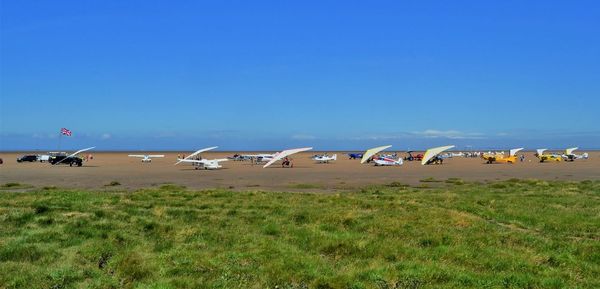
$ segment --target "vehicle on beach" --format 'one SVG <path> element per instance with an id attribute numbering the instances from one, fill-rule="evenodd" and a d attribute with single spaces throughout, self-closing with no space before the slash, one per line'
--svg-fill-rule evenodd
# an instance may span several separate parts
<path id="1" fill-rule="evenodd" d="M 59 164 L 63 164 L 71 166 L 75 165 L 76 166 L 81 167 L 83 163 L 83 159 L 79 157 L 75 156 L 60 155 L 56 155 L 49 158 L 48 162 L 53 165 Z"/>
<path id="2" fill-rule="evenodd" d="M 49 158 L 48 162 L 53 165 L 62 164 L 69 164 L 67 165 L 72 166 L 74 165 L 80 167 L 83 165 L 83 160 L 80 156 L 79 158 L 77 154 L 94 149 L 96 147 L 90 147 L 88 148 L 82 149 L 68 155 L 67 154 L 62 152 L 52 153 Z"/>
<path id="3" fill-rule="evenodd" d="M 38 160 L 38 156 L 36 155 L 24 155 L 16 159 L 18 163 L 25 162 L 37 162 Z"/>
<path id="4" fill-rule="evenodd" d="M 423 154 L 419 154 L 413 155 L 413 152 L 415 151 L 408 151 L 408 156 L 404 158 L 404 160 L 409 161 L 421 161 L 423 158 Z"/>

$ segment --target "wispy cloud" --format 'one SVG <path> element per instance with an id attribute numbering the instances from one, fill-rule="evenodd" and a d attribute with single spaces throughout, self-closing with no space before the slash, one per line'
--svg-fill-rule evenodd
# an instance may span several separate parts
<path id="1" fill-rule="evenodd" d="M 103 140 L 106 140 L 111 138 L 112 137 L 111 134 L 105 133 L 103 134 L 102 134 L 100 138 Z"/>
<path id="2" fill-rule="evenodd" d="M 437 138 L 458 139 L 481 139 L 485 138 L 485 135 L 481 133 L 470 132 L 466 132 L 455 130 L 443 130 L 427 129 L 427 130 L 416 132 L 412 132 L 415 136 L 419 136 L 427 138 Z"/>
<path id="3" fill-rule="evenodd" d="M 428 129 L 423 131 L 403 132 L 398 132 L 386 134 L 375 134 L 359 136 L 349 138 L 352 140 L 387 140 L 410 139 L 426 139 L 430 138 L 451 139 L 485 139 L 486 135 L 482 133 L 470 132 L 465 132 L 457 130 L 444 130 Z"/>

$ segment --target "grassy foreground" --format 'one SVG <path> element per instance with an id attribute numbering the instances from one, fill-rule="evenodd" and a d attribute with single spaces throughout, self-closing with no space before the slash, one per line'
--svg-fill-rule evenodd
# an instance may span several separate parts
<path id="1" fill-rule="evenodd" d="M 86 192 L 49 188 L 23 192 L 0 191 L 0 288 L 434 288 L 600 288 L 600 181 L 568 182 L 549 182 L 530 180 L 515 180 L 484 184 L 463 183 L 460 179 L 430 184 L 439 188 L 411 188 L 398 183 L 339 194 L 283 193 L 213 191 L 191 191 L 175 186 L 129 192 Z"/>

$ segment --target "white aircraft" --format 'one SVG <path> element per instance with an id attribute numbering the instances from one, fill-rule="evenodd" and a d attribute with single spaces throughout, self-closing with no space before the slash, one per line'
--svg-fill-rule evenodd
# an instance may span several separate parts
<path id="1" fill-rule="evenodd" d="M 131 157 L 142 158 L 141 161 L 142 162 L 151 162 L 152 160 L 152 158 L 162 158 L 165 156 L 163 155 L 128 155 L 128 157 Z"/>
<path id="2" fill-rule="evenodd" d="M 574 151 L 578 149 L 578 147 L 573 147 L 575 148 L 570 148 L 566 149 L 564 154 L 562 156 L 563 160 L 568 161 L 573 161 L 579 159 L 588 159 L 589 156 L 588 153 L 584 153 L 580 155 L 574 153 Z"/>
<path id="3" fill-rule="evenodd" d="M 316 155 L 311 158 L 318 163 L 328 163 L 331 161 L 336 161 L 337 159 L 337 154 L 330 156 L 326 154 L 322 155 Z"/>
<path id="4" fill-rule="evenodd" d="M 313 148 L 311 147 L 306 147 L 304 148 L 290 149 L 282 151 L 278 153 L 275 153 L 271 159 L 262 167 L 265 168 L 269 166 L 275 162 L 285 158 L 293 154 L 305 151 L 311 150 Z M 285 162 L 284 164 L 281 165 L 285 165 Z"/>
<path id="5" fill-rule="evenodd" d="M 392 158 L 384 157 L 379 157 L 381 158 L 376 158 L 372 160 L 375 162 L 375 166 L 390 166 L 401 165 L 403 164 L 403 160 L 401 156 L 398 160 L 396 160 Z"/>
<path id="6" fill-rule="evenodd" d="M 212 147 L 201 149 L 191 154 L 183 159 L 178 158 L 178 162 L 174 164 L 176 165 L 182 162 L 192 163 L 195 169 L 201 169 L 210 170 L 222 168 L 222 166 L 218 163 L 221 162 L 230 160 L 226 158 L 220 159 L 213 159 L 211 160 L 202 158 L 196 159 L 191 159 L 200 153 L 215 149 L 218 147 L 214 146 L 216 147 Z"/>

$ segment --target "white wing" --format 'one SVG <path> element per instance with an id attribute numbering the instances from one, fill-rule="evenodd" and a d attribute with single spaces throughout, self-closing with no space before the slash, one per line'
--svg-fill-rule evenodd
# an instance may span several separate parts
<path id="1" fill-rule="evenodd" d="M 509 153 L 509 156 L 513 156 L 518 152 L 524 149 L 525 148 L 514 148 L 516 149 L 511 149 Z"/>
<path id="2" fill-rule="evenodd" d="M 362 158 L 361 160 L 361 164 L 365 162 L 374 155 L 381 151 L 391 147 L 393 145 L 389 145 L 385 146 L 379 146 L 381 147 L 372 148 L 368 150 L 364 153 Z"/>
<path id="3" fill-rule="evenodd" d="M 77 151 L 74 153 L 64 158 L 60 161 L 54 164 L 58 164 L 60 163 L 68 158 L 75 156 L 80 153 L 87 151 L 88 151 L 95 148 L 96 147 L 91 147 L 87 148 Z"/>
<path id="4" fill-rule="evenodd" d="M 313 148 L 311 147 L 307 147 L 305 148 L 301 148 L 285 150 L 281 152 L 274 155 L 273 159 L 271 159 L 268 163 L 263 166 L 263 168 L 265 168 L 269 166 L 275 162 L 288 156 L 293 154 L 305 151 L 311 150 Z"/>
<path id="5" fill-rule="evenodd" d="M 148 155 L 149 158 L 162 158 L 165 156 L 163 155 Z"/>
<path id="6" fill-rule="evenodd" d="M 88 147 L 90 148 L 86 148 L 78 151 L 66 157 L 72 157 L 78 154 L 83 152 L 88 151 L 95 148 L 96 147 Z"/>
<path id="7" fill-rule="evenodd" d="M 444 151 L 450 149 L 454 147 L 454 145 L 449 145 L 451 146 L 445 146 L 428 149 L 425 153 L 422 160 L 422 165 L 424 165 L 432 158 Z"/>
<path id="8" fill-rule="evenodd" d="M 570 148 L 566 149 L 565 154 L 567 155 L 571 155 L 574 153 L 572 152 L 578 149 L 578 147 L 573 147 L 575 148 Z"/>
<path id="9" fill-rule="evenodd" d="M 142 158 L 146 156 L 144 155 L 128 155 L 128 157 L 135 157 Z"/>
<path id="10" fill-rule="evenodd" d="M 537 149 L 536 151 L 539 156 L 543 155 L 544 151 L 548 150 L 545 148 L 542 149 Z"/>
<path id="11" fill-rule="evenodd" d="M 179 160 L 178 163 L 184 162 L 187 163 L 196 163 L 203 164 L 207 163 L 207 160 L 204 159 L 200 160 L 181 159 L 177 159 Z"/>
<path id="12" fill-rule="evenodd" d="M 174 164 L 176 165 L 180 163 L 201 153 L 207 151 L 212 150 L 217 148 L 219 147 L 215 146 L 213 147 L 212 147 L 201 149 L 195 152 L 183 159 L 181 159 L 176 163 Z"/>

